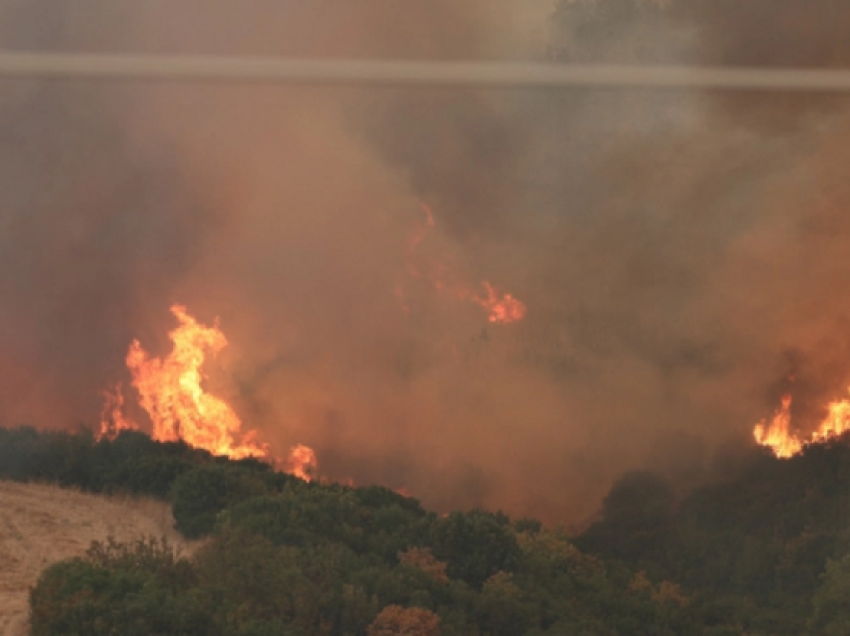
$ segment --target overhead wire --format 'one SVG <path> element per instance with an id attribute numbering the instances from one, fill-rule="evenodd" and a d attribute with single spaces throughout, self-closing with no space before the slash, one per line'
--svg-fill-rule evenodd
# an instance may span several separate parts
<path id="1" fill-rule="evenodd" d="M 750 91 L 780 91 L 834 93 L 850 92 L 850 70 L 794 68 L 737 68 L 721 67 L 543 63 L 530 62 L 303 59 L 228 56 L 99 54 L 10 52 L 0 52 L 0 78 L 45 78 L 59 80 L 226 82 L 280 83 L 318 85 L 420 86 L 551 89 L 564 88 L 633 89 L 700 89 Z"/>

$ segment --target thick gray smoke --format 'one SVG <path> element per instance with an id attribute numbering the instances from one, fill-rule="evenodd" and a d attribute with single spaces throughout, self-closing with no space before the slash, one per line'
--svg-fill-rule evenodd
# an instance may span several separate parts
<path id="1" fill-rule="evenodd" d="M 179 301 L 204 323 L 218 316 L 231 345 L 211 369 L 211 386 L 280 451 L 300 441 L 317 449 L 322 474 L 404 488 L 440 509 L 478 505 L 573 522 L 590 513 L 619 471 L 648 464 L 691 478 L 716 446 L 732 438 L 749 445 L 752 425 L 772 408 L 782 378 L 796 373 L 806 416 L 816 417 L 821 400 L 839 396 L 847 383 L 848 303 L 841 294 L 850 269 L 850 187 L 845 176 L 850 122 L 843 99 L 660 92 L 535 92 L 33 82 L 0 82 L 0 298 L 0 423 L 61 427 L 97 422 L 101 390 L 127 377 L 122 358 L 134 336 L 156 355 L 168 352 L 169 304 Z M 840 65 L 850 54 L 839 27 L 850 14 L 838 0 L 763 2 L 588 0 L 519 3 L 506 0 L 164 1 L 79 0 L 72 9 L 46 0 L 0 0 L 0 47 L 17 49 L 458 59 L 536 59 L 684 63 Z M 409 278 L 409 240 L 422 218 L 421 201 L 433 208 L 437 227 L 418 247 L 417 257 L 444 264 L 456 280 L 493 282 L 527 303 L 528 317 L 516 325 L 489 325 L 481 308 Z"/>

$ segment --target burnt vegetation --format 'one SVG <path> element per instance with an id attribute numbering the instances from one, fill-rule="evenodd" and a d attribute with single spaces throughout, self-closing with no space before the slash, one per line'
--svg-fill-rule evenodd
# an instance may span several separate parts
<path id="1" fill-rule="evenodd" d="M 378 486 L 358 487 L 302 481 L 254 460 L 231 461 L 178 443 L 159 443 L 138 432 L 123 432 L 114 440 L 98 440 L 89 432 L 40 432 L 30 428 L 0 429 L 0 477 L 22 481 L 48 481 L 96 492 L 142 494 L 170 500 L 178 530 L 188 538 L 206 538 L 192 557 L 184 557 L 163 539 L 141 539 L 134 544 L 95 543 L 85 557 L 48 566 L 31 592 L 32 635 L 67 634 L 410 635 L 490 634 L 495 636 L 580 634 L 605 636 L 701 634 L 708 636 L 794 634 L 846 634 L 850 615 L 845 596 L 850 583 L 848 516 L 850 512 L 850 448 L 846 439 L 809 447 L 791 460 L 777 460 L 761 448 L 719 463 L 714 476 L 684 492 L 653 472 L 632 472 L 620 477 L 605 500 L 597 521 L 576 537 L 531 519 L 478 510 L 440 515 L 422 508 L 417 500 Z"/>

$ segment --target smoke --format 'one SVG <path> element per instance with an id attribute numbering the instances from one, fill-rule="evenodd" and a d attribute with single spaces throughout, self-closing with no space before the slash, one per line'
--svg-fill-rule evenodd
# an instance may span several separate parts
<path id="1" fill-rule="evenodd" d="M 616 473 L 648 464 L 690 480 L 711 450 L 733 437 L 748 445 L 751 425 L 773 409 L 779 381 L 795 369 L 811 395 L 808 408 L 847 383 L 847 266 L 850 192 L 844 175 L 850 128 L 843 100 L 676 92 L 535 92 L 33 82 L 18 80 L 0 83 L 2 213 L 0 221 L 0 421 L 58 428 L 97 420 L 100 390 L 127 376 L 122 359 L 133 337 L 155 356 L 166 352 L 171 302 L 181 302 L 202 322 L 218 318 L 230 345 L 210 370 L 210 386 L 280 451 L 299 442 L 315 447 L 323 474 L 406 489 L 437 509 L 483 506 L 560 521 L 577 521 L 594 510 Z M 667 4 L 613 0 L 515 3 L 504 0 L 254 2 L 80 0 L 71 11 L 54 2 L 1 0 L 0 43 L 6 48 L 218 54 L 818 65 L 843 63 L 842 4 L 771 2 L 762 12 L 734 3 L 682 0 Z M 528 317 L 517 325 L 488 325 L 482 310 L 416 281 L 407 285 L 406 314 L 394 292 L 405 280 L 408 239 L 422 219 L 421 201 L 432 206 L 437 225 L 419 248 L 471 283 L 488 279 L 528 304 Z"/>

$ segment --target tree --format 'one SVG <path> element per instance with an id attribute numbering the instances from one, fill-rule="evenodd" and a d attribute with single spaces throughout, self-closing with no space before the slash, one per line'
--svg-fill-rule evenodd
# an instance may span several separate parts
<path id="1" fill-rule="evenodd" d="M 441 636 L 440 617 L 429 610 L 415 607 L 406 608 L 396 605 L 391 605 L 383 609 L 368 628 L 368 636 Z"/>
<path id="2" fill-rule="evenodd" d="M 216 636 L 222 633 L 212 616 L 211 608 L 187 592 L 196 582 L 191 565 L 178 557 L 165 541 L 143 540 L 131 545 L 111 543 L 93 545 L 85 559 L 75 559 L 54 564 L 44 571 L 30 594 L 32 636 L 73 636 L 84 634 L 92 636 L 170 634 L 185 636 Z"/>
<path id="3" fill-rule="evenodd" d="M 448 575 L 452 578 L 458 578 L 477 588 L 496 572 L 502 571 L 511 572 L 516 566 L 521 555 L 516 536 L 507 519 L 499 515 L 478 510 L 474 510 L 468 513 L 454 512 L 447 517 L 439 519 L 432 530 L 432 541 L 434 556 L 448 563 Z"/>
<path id="4" fill-rule="evenodd" d="M 263 494 L 266 490 L 266 486 L 258 474 L 249 470 L 230 466 L 213 464 L 214 465 L 199 466 L 181 475 L 176 479 L 172 488 L 173 513 L 178 530 L 189 538 L 197 538 L 210 533 L 215 526 L 217 515 L 229 505 L 239 501 Z"/>
<path id="5" fill-rule="evenodd" d="M 418 548 L 414 547 L 398 554 L 399 562 L 403 565 L 415 568 L 424 572 L 434 580 L 443 585 L 447 584 L 449 580 L 446 572 L 447 568 L 447 564 L 436 559 L 429 548 Z"/>
<path id="6" fill-rule="evenodd" d="M 644 558 L 662 558 L 664 550 L 671 548 L 670 531 L 674 498 L 672 489 L 661 476 L 645 471 L 635 471 L 626 474 L 617 481 L 603 503 L 601 521 L 593 525 L 580 539 L 580 548 L 588 547 L 618 558 L 633 560 Z"/>
<path id="7" fill-rule="evenodd" d="M 843 636 L 850 633 L 850 567 L 850 554 L 840 559 L 829 561 L 823 577 L 823 583 L 814 596 L 813 602 L 814 612 L 809 624 L 812 633 L 821 634 L 825 636 Z"/>

